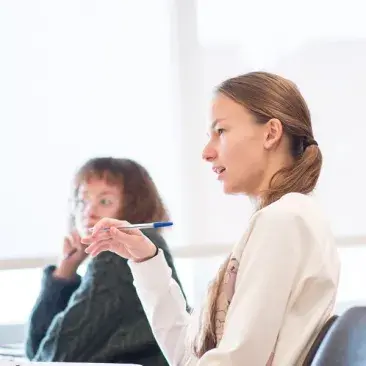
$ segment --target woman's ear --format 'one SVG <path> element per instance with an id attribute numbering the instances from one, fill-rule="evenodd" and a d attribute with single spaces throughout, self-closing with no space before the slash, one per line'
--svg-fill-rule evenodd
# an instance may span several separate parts
<path id="1" fill-rule="evenodd" d="M 266 124 L 266 132 L 264 144 L 264 148 L 268 150 L 271 149 L 276 146 L 279 142 L 282 136 L 283 132 L 283 126 L 280 120 L 279 120 L 275 118 L 271 118 Z"/>

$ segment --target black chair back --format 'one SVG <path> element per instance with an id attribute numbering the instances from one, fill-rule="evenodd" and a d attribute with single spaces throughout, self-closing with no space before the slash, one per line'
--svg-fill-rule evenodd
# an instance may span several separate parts
<path id="1" fill-rule="evenodd" d="M 329 330 L 337 319 L 338 317 L 337 315 L 333 315 L 333 316 L 329 318 L 322 328 L 318 334 L 311 347 L 302 366 L 311 366 L 317 352 L 322 342 Z"/>
<path id="2" fill-rule="evenodd" d="M 311 364 L 311 366 L 366 366 L 366 307 L 355 307 L 349 309 L 336 320 L 326 334 L 317 351 Z"/>

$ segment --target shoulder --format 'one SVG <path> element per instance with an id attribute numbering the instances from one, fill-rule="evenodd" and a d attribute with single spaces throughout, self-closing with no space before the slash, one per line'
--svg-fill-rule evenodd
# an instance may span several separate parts
<path id="1" fill-rule="evenodd" d="M 292 193 L 284 196 L 279 200 L 255 213 L 251 221 L 247 235 L 248 242 L 252 241 L 265 242 L 264 249 L 268 250 L 268 243 L 271 247 L 275 243 L 276 250 L 282 248 L 284 252 L 292 250 L 306 255 L 315 250 L 322 250 L 326 247 L 332 248 L 334 245 L 334 239 L 329 225 L 319 205 L 314 197 L 297 193 Z"/>
<path id="2" fill-rule="evenodd" d="M 302 227 L 307 227 L 311 229 L 313 223 L 317 221 L 325 223 L 325 219 L 320 207 L 314 198 L 311 196 L 298 193 L 291 193 L 284 196 L 280 199 L 272 204 L 258 211 L 253 217 L 253 224 L 260 225 L 270 225 L 279 228 L 284 228 L 288 229 Z"/>

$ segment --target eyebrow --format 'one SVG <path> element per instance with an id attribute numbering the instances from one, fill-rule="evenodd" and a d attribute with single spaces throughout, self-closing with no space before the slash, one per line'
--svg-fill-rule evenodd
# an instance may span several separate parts
<path id="1" fill-rule="evenodd" d="M 224 121 L 227 118 L 217 118 L 219 119 L 215 119 L 212 123 L 210 129 L 211 131 L 214 130 L 217 124 Z"/>
<path id="2" fill-rule="evenodd" d="M 103 191 L 97 196 L 108 195 L 116 195 L 116 192 L 110 191 L 106 190 L 108 191 Z"/>
<path id="3" fill-rule="evenodd" d="M 103 191 L 101 192 L 96 196 L 98 197 L 106 195 L 117 195 L 116 192 L 114 192 L 106 190 L 107 191 Z M 87 191 L 85 191 L 83 192 L 82 193 L 83 196 L 88 196 L 89 194 L 89 192 Z"/>

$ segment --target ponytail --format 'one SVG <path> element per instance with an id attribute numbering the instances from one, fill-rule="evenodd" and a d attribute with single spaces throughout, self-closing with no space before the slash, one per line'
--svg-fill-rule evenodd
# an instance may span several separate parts
<path id="1" fill-rule="evenodd" d="M 262 195 L 260 206 L 262 208 L 276 201 L 287 193 L 296 192 L 307 194 L 313 191 L 317 183 L 320 173 L 322 165 L 322 155 L 320 149 L 315 142 L 305 147 L 304 152 L 296 159 L 291 167 L 286 167 L 279 170 L 272 178 L 270 182 L 269 187 Z"/>

